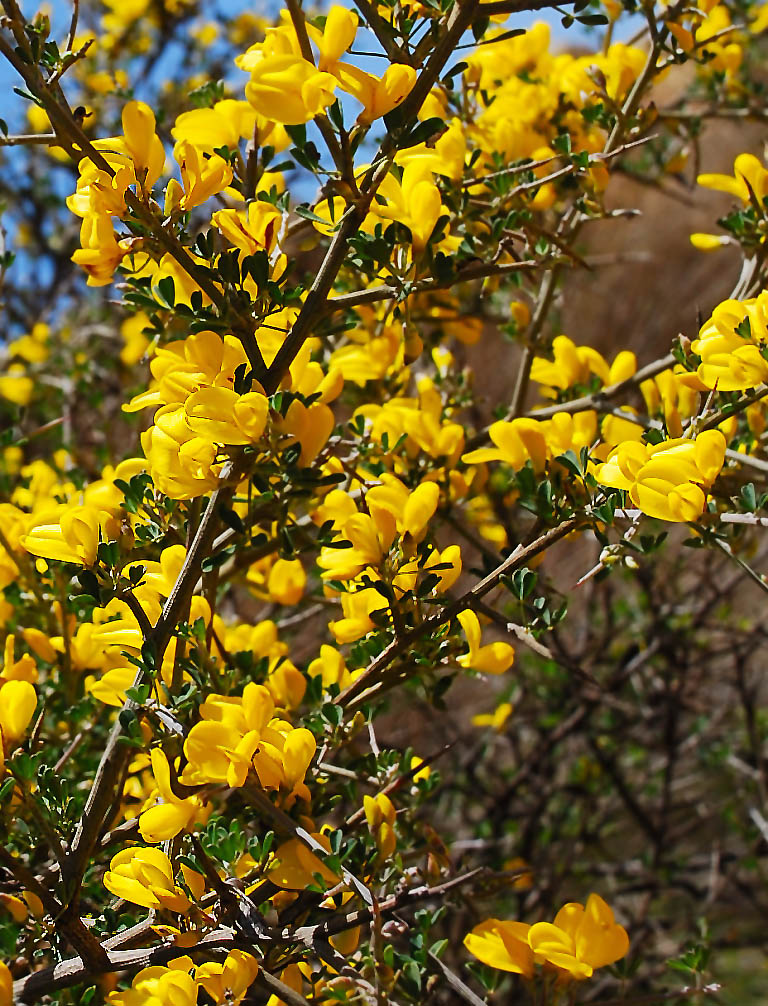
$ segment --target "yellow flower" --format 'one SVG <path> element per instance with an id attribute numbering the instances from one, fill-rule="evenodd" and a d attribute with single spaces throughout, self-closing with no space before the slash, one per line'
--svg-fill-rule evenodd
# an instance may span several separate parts
<path id="1" fill-rule="evenodd" d="M 454 181 L 461 180 L 464 171 L 467 149 L 467 139 L 461 120 L 453 118 L 444 133 L 432 144 L 423 143 L 399 151 L 395 157 L 395 162 L 403 167 L 412 162 L 417 162 L 432 173 L 448 177 Z M 458 331 L 462 326 L 457 326 L 457 338 L 461 338 Z"/>
<path id="2" fill-rule="evenodd" d="M 343 618 L 329 622 L 329 629 L 333 634 L 338 644 L 351 643 L 364 636 L 374 628 L 374 624 L 370 616 L 375 612 L 388 608 L 388 601 L 373 587 L 341 594 L 341 603 Z"/>
<path id="3" fill-rule="evenodd" d="M 418 383 L 419 398 L 392 398 L 383 406 L 373 404 L 360 407 L 354 416 L 362 416 L 371 423 L 368 429 L 370 437 L 380 443 L 386 433 L 390 446 L 396 443 L 405 435 L 405 451 L 411 459 L 421 450 L 433 458 L 445 456 L 449 466 L 455 463 L 464 443 L 464 431 L 462 425 L 442 418 L 443 402 L 439 392 L 429 378 L 424 378 Z"/>
<path id="4" fill-rule="evenodd" d="M 90 506 L 70 505 L 49 516 L 59 518 L 56 523 L 38 524 L 20 539 L 21 545 L 32 554 L 46 558 L 89 566 L 95 562 L 102 529 L 108 516 L 102 511 Z"/>
<path id="5" fill-rule="evenodd" d="M 259 967 L 255 958 L 246 952 L 235 949 L 230 951 L 223 962 L 207 963 L 198 967 L 195 974 L 195 980 L 208 994 L 215 1003 L 237 1005 L 243 998 L 258 974 Z"/>
<path id="6" fill-rule="evenodd" d="M 626 930 L 614 921 L 613 912 L 603 899 L 596 894 L 590 894 L 586 907 L 579 903 L 569 903 L 561 908 L 552 924 L 544 922 L 537 923 L 531 926 L 528 935 L 528 942 L 534 953 L 536 960 L 553 965 L 574 979 L 590 978 L 595 969 L 610 964 L 624 956 L 630 947 Z"/>
<path id="7" fill-rule="evenodd" d="M 0 962 L 0 1006 L 13 1006 L 14 1001 L 13 990 L 13 979 L 10 971 L 8 967 L 4 962 Z"/>
<path id="8" fill-rule="evenodd" d="M 350 672 L 347 668 L 342 654 L 335 648 L 327 644 L 321 644 L 320 655 L 310 663 L 307 672 L 311 677 L 320 676 L 325 689 L 336 683 L 343 691 L 361 671 Z"/>
<path id="9" fill-rule="evenodd" d="M 464 939 L 464 946 L 484 964 L 497 969 L 522 975 L 529 978 L 533 975 L 533 953 L 528 943 L 529 925 L 519 922 L 488 919 L 474 928 Z"/>
<path id="10" fill-rule="evenodd" d="M 730 243 L 730 237 L 723 235 L 717 235 L 697 232 L 691 234 L 689 239 L 694 248 L 698 250 L 707 252 L 716 250 Z"/>
<path id="11" fill-rule="evenodd" d="M 543 424 L 533 419 L 518 418 L 509 422 L 499 421 L 492 424 L 489 429 L 490 440 L 497 446 L 493 448 L 480 448 L 462 456 L 462 460 L 469 464 L 476 464 L 488 461 L 499 460 L 504 461 L 516 470 L 522 468 L 530 458 L 535 471 L 543 470 L 548 456 L 547 445 L 543 430 Z"/>
<path id="12" fill-rule="evenodd" d="M 207 157 L 190 142 L 183 140 L 177 143 L 174 149 L 174 156 L 179 166 L 184 190 L 178 201 L 179 208 L 188 210 L 205 202 L 212 196 L 220 192 L 230 184 L 233 176 L 231 167 L 217 153 Z"/>
<path id="13" fill-rule="evenodd" d="M 188 972 L 192 965 L 190 957 L 179 957 L 169 966 L 155 966 L 146 968 L 138 972 L 133 979 L 130 989 L 112 992 L 106 998 L 107 1006 L 158 1006 L 166 1004 L 170 1006 L 197 1006 L 198 985 Z"/>
<path id="14" fill-rule="evenodd" d="M 379 188 L 379 194 L 386 199 L 386 206 L 376 205 L 372 207 L 371 214 L 383 220 L 394 220 L 410 229 L 414 253 L 419 254 L 425 247 L 442 212 L 442 204 L 440 192 L 427 165 L 417 161 L 411 161 L 405 167 L 400 181 L 392 172 L 386 176 Z"/>
<path id="15" fill-rule="evenodd" d="M 501 731 L 504 727 L 509 717 L 513 711 L 513 706 L 508 702 L 503 702 L 498 705 L 493 713 L 489 714 L 477 714 L 472 717 L 472 725 L 480 727 L 491 727 L 497 731 Z"/>
<path id="16" fill-rule="evenodd" d="M 514 647 L 502 641 L 497 641 L 481 647 L 481 628 L 476 614 L 468 609 L 463 611 L 457 616 L 466 636 L 470 651 L 457 659 L 460 666 L 491 674 L 500 674 L 506 671 L 514 662 Z"/>
<path id="17" fill-rule="evenodd" d="M 306 467 L 311 464 L 328 441 L 334 426 L 334 416 L 332 410 L 322 402 L 317 401 L 308 406 L 294 398 L 279 426 L 291 439 L 301 443 L 301 452 L 298 460 L 299 466 Z"/>
<path id="18" fill-rule="evenodd" d="M 303 595 L 306 585 L 306 574 L 300 559 L 288 560 L 280 558 L 276 561 L 270 571 L 267 583 L 267 587 L 271 600 L 277 603 L 285 605 L 296 605 Z"/>
<path id="19" fill-rule="evenodd" d="M 185 400 L 184 411 L 186 423 L 193 435 L 214 443 L 243 445 L 255 442 L 260 438 L 266 425 L 269 408 L 268 401 L 263 393 L 252 391 L 239 395 L 231 389 L 220 387 L 208 387 L 192 394 Z"/>
<path id="20" fill-rule="evenodd" d="M 4 375 L 0 375 L 0 397 L 17 405 L 24 406 L 30 402 L 35 388 L 35 382 L 26 374 L 23 366 L 17 364 L 9 367 Z"/>
<path id="21" fill-rule="evenodd" d="M 126 319 L 120 326 L 120 331 L 123 343 L 120 353 L 121 362 L 127 366 L 132 366 L 140 361 L 147 352 L 150 345 L 150 341 L 143 332 L 150 324 L 148 316 L 141 311 L 135 315 Z"/>
<path id="22" fill-rule="evenodd" d="M 234 209 L 219 210 L 212 215 L 211 221 L 229 243 L 248 256 L 262 249 L 271 253 L 275 246 L 282 218 L 280 210 L 268 203 L 258 200 L 250 203 L 245 213 Z"/>
<path id="23" fill-rule="evenodd" d="M 135 847 L 121 850 L 112 858 L 109 871 L 105 873 L 103 881 L 105 888 L 114 896 L 146 908 L 155 909 L 161 908 L 181 914 L 188 912 L 190 904 L 182 889 L 175 884 L 172 865 L 168 857 L 161 849 Z"/>
<path id="24" fill-rule="evenodd" d="M 364 795 L 364 809 L 369 830 L 373 836 L 380 854 L 385 859 L 390 857 L 396 848 L 396 835 L 394 830 L 396 811 L 389 797 L 382 792 L 373 797 Z"/>
<path id="25" fill-rule="evenodd" d="M 310 799 L 303 779 L 315 753 L 316 743 L 313 734 L 304 728 L 295 729 L 287 721 L 273 717 L 275 703 L 268 687 L 250 682 L 245 688 L 241 698 L 212 695 L 200 708 L 202 720 L 194 725 L 187 736 L 184 747 L 187 764 L 181 778 L 183 783 L 221 782 L 233 787 L 243 786 L 249 772 L 253 767 L 263 788 L 284 790 L 289 803 L 295 796 Z"/>
<path id="26" fill-rule="evenodd" d="M 461 574 L 462 564 L 461 549 L 459 545 L 455 544 L 447 546 L 442 552 L 437 549 L 432 551 L 423 566 L 424 572 L 433 572 L 439 579 L 435 589 L 445 591 L 449 590 L 455 583 Z M 445 569 L 432 569 L 438 565 L 450 567 Z"/>
<path id="27" fill-rule="evenodd" d="M 184 409 L 170 405 L 162 408 L 155 414 L 155 424 L 141 436 L 142 448 L 147 459 L 154 484 L 162 492 L 174 499 L 192 499 L 217 487 L 219 466 L 215 461 L 217 450 L 212 441 L 192 434 L 186 421 Z"/>
<path id="28" fill-rule="evenodd" d="M 21 924 L 27 920 L 29 913 L 28 905 L 20 898 L 4 893 L 0 893 L 0 904 L 11 916 L 14 922 Z M 2 991 L 2 980 L 0 977 L 0 1004 L 3 1004 Z"/>
<path id="29" fill-rule="evenodd" d="M 9 633 L 6 638 L 4 648 L 2 671 L 0 673 L 0 682 L 15 680 L 27 681 L 31 683 L 36 681 L 38 677 L 37 667 L 33 657 L 26 652 L 17 660 L 15 656 L 15 633 Z M 51 663 L 56 659 L 54 650 L 48 643 L 45 647 L 46 656 L 42 659 L 50 659 Z M 27 629 L 24 634 L 26 643 L 26 631 L 35 631 Z"/>
<path id="30" fill-rule="evenodd" d="M 247 99 L 259 114 L 285 125 L 296 125 L 306 123 L 317 115 L 334 100 L 334 91 L 338 81 L 330 74 L 319 70 L 300 56 L 289 52 L 262 57 L 251 69 L 251 78 L 245 89 Z"/>
<path id="31" fill-rule="evenodd" d="M 562 979 L 584 979 L 590 977 L 595 969 L 614 962 L 624 956 L 630 947 L 625 929 L 616 923 L 610 907 L 597 894 L 590 894 L 586 907 L 579 903 L 569 903 L 559 910 L 554 923 L 540 922 L 530 926 L 520 922 L 489 919 L 477 926 L 465 937 L 464 944 L 472 954 L 484 963 L 497 969 L 533 977 L 534 963 L 555 969 Z"/>
<path id="32" fill-rule="evenodd" d="M 33 684 L 23 680 L 9 680 L 0 687 L 0 771 L 4 765 L 5 757 L 23 738 L 37 706 L 37 697 Z"/>
<path id="33" fill-rule="evenodd" d="M 163 802 L 151 807 L 143 812 L 139 819 L 139 830 L 144 841 L 153 844 L 173 838 L 182 831 L 189 830 L 195 823 L 204 822 L 210 812 L 210 807 L 206 809 L 200 799 L 194 796 L 184 799 L 177 797 L 171 786 L 170 769 L 167 757 L 159 748 L 153 748 L 150 754 L 152 770 L 158 793 Z"/>
<path id="34" fill-rule="evenodd" d="M 412 772 L 415 768 L 417 770 L 412 777 L 414 783 L 424 780 L 427 780 L 431 774 L 431 767 L 423 762 L 423 760 L 417 756 L 412 756 L 411 758 L 409 767 Z"/>
<path id="35" fill-rule="evenodd" d="M 718 305 L 700 330 L 698 339 L 693 341 L 691 350 L 702 358 L 697 370 L 697 376 L 705 387 L 723 392 L 750 389 L 768 380 L 768 364 L 761 351 L 768 343 L 768 291 L 764 291 L 756 297 L 745 301 L 727 300 Z"/>
<path id="36" fill-rule="evenodd" d="M 768 172 L 756 156 L 744 152 L 734 159 L 734 176 L 713 173 L 701 174 L 697 177 L 697 183 L 704 187 L 731 194 L 748 206 L 751 201 L 751 192 L 756 197 L 758 204 L 762 207 L 764 198 L 768 192 Z"/>
<path id="37" fill-rule="evenodd" d="M 308 32 L 312 40 L 317 46 L 320 56 L 317 67 L 322 71 L 331 69 L 338 59 L 350 48 L 354 41 L 359 21 L 357 13 L 335 3 L 328 11 L 322 33 L 312 26 L 308 26 Z"/>
<path id="38" fill-rule="evenodd" d="M 338 543 L 349 541 L 352 547 L 323 547 L 318 560 L 318 565 L 325 571 L 321 574 L 323 579 L 346 580 L 356 576 L 367 566 L 378 566 L 389 551 L 396 533 L 395 519 L 389 511 L 377 507 L 371 515 L 356 513 L 345 521 L 341 533 L 333 540 Z"/>
<path id="39" fill-rule="evenodd" d="M 156 133 L 156 122 L 154 113 L 147 104 L 137 101 L 130 101 L 124 108 L 122 114 L 125 148 L 133 161 L 137 181 L 141 188 L 149 190 L 162 173 L 165 163 L 165 153 L 162 143 Z"/>
<path id="40" fill-rule="evenodd" d="M 339 881 L 339 877 L 326 866 L 317 854 L 310 849 L 304 841 L 299 838 L 293 838 L 283 843 L 277 848 L 274 858 L 267 872 L 267 878 L 278 887 L 288 890 L 302 890 L 316 882 L 315 875 L 319 875 L 328 886 L 335 886 Z M 313 838 L 330 853 L 331 849 L 328 837 L 324 834 L 311 832 Z"/>
<path id="41" fill-rule="evenodd" d="M 400 535 L 408 533 L 417 541 L 421 540 L 427 527 L 437 508 L 439 500 L 439 488 L 435 482 L 423 482 L 413 490 L 409 492 L 403 483 L 395 477 L 384 473 L 381 477 L 381 484 L 370 489 L 366 495 L 366 504 L 372 515 L 379 510 L 385 510 L 395 518 L 397 531 Z"/>
<path id="42" fill-rule="evenodd" d="M 288 139 L 287 134 L 280 142 L 276 142 L 274 123 L 259 117 L 248 102 L 230 99 L 217 101 L 211 108 L 199 108 L 182 113 L 177 117 L 171 133 L 176 142 L 185 140 L 204 153 L 212 154 L 214 150 L 226 146 L 232 151 L 237 149 L 242 138 L 253 138 L 255 130 L 258 134 L 257 145 L 263 145 L 267 142 L 277 150 L 284 149 Z"/>
<path id="43" fill-rule="evenodd" d="M 673 522 L 695 521 L 702 513 L 705 505 L 705 496 L 702 487 L 711 486 L 724 464 L 726 439 L 718 429 L 702 432 L 695 440 L 681 438 L 664 441 L 654 447 L 635 441 L 623 442 L 613 449 L 605 463 L 597 466 L 595 477 L 601 484 L 628 491 L 634 505 L 650 516 Z"/>
<path id="44" fill-rule="evenodd" d="M 346 64 L 339 63 L 332 67 L 332 72 L 342 89 L 356 98 L 363 106 L 363 110 L 358 117 L 358 124 L 369 126 L 374 120 L 387 114 L 400 104 L 413 88 L 417 75 L 416 70 L 411 66 L 396 63 L 390 64 L 382 77 L 378 78 L 356 67 Z"/>
<path id="45" fill-rule="evenodd" d="M 100 214 L 86 216 L 81 226 L 80 235 L 81 247 L 74 252 L 71 258 L 74 263 L 81 266 L 88 274 L 88 286 L 103 286 L 111 283 L 114 272 L 128 251 L 128 241 L 118 242 L 109 215 Z"/>
<path id="46" fill-rule="evenodd" d="M 547 397 L 555 397 L 555 389 L 563 390 L 577 384 L 588 384 L 593 375 L 597 376 L 602 384 L 609 385 L 619 382 L 633 375 L 636 369 L 636 355 L 629 351 L 621 351 L 610 366 L 600 353 L 588 346 L 576 346 L 565 334 L 555 337 L 552 347 L 553 361 L 537 356 L 533 361 L 531 369 L 531 380 L 547 386 Z"/>

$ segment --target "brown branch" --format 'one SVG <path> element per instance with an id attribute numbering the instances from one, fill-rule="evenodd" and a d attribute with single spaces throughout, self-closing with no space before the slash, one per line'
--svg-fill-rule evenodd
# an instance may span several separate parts
<path id="1" fill-rule="evenodd" d="M 14 999 L 19 1002 L 33 1002 L 54 991 L 75 985 L 84 980 L 91 980 L 106 971 L 134 971 L 149 966 L 165 964 L 185 954 L 203 955 L 209 959 L 217 953 L 236 947 L 253 950 L 252 945 L 247 945 L 228 928 L 220 928 L 206 935 L 193 947 L 165 944 L 148 948 L 122 949 L 149 930 L 149 922 L 145 920 L 134 927 L 104 941 L 103 947 L 108 962 L 103 971 L 98 968 L 89 969 L 79 956 L 32 973 L 14 982 Z M 370 920 L 374 910 L 371 906 L 344 916 L 335 916 L 320 924 L 282 932 L 282 940 L 288 944 L 299 942 L 311 945 L 317 940 L 354 928 Z M 382 913 L 390 913 L 407 905 L 442 896 L 483 874 L 485 868 L 477 868 L 434 887 L 413 888 L 378 902 L 376 910 Z M 306 1002 L 295 993 L 289 998 L 284 984 L 262 969 L 260 975 L 267 986 L 284 1000 L 298 1006 L 306 1006 Z"/>
<path id="2" fill-rule="evenodd" d="M 80 0 L 73 0 L 73 7 L 66 46 L 66 51 L 71 52 L 73 47 L 76 34 L 79 17 Z"/>
<path id="3" fill-rule="evenodd" d="M 412 285 L 409 294 L 450 288 L 461 283 L 489 277 L 503 276 L 522 271 L 532 271 L 545 265 L 542 261 L 530 259 L 503 263 L 493 262 L 473 262 L 457 272 L 456 276 L 446 281 L 440 281 L 432 277 L 419 281 Z M 390 285 L 381 285 L 340 295 L 328 300 L 325 305 L 325 313 L 329 314 L 339 310 L 345 310 L 358 306 L 391 299 L 398 300 L 402 297 L 402 288 Z"/>
<path id="4" fill-rule="evenodd" d="M 390 35 L 390 27 L 378 11 L 376 4 L 366 0 L 354 0 L 356 6 L 365 19 L 368 26 L 379 42 L 392 63 L 403 63 L 413 66 L 416 62 L 411 54 L 398 45 Z"/>
<path id="5" fill-rule="evenodd" d="M 535 409 L 525 413 L 526 418 L 546 420 L 559 413 L 573 414 L 590 410 L 603 411 L 607 403 L 643 382 L 672 367 L 677 361 L 672 353 L 639 369 L 635 374 L 618 383 L 599 390 L 595 393 L 565 402 Z M 488 441 L 488 429 L 484 429 L 466 442 L 466 450 L 470 452 Z M 631 422 L 632 417 L 628 413 L 627 417 Z"/>
<path id="6" fill-rule="evenodd" d="M 123 728 L 119 715 L 111 731 L 80 821 L 77 826 L 70 851 L 65 862 L 70 899 L 76 900 L 78 886 L 103 827 L 126 761 L 130 756 L 130 749 L 120 743 Z M 224 486 L 213 493 L 178 578 L 167 600 L 160 618 L 146 639 L 153 651 L 155 665 L 159 667 L 178 620 L 198 578 L 203 560 L 208 553 L 217 531 L 219 507 L 229 501 L 233 491 L 227 484 L 235 466 L 231 461 L 222 472 L 221 477 Z M 145 669 L 139 668 L 133 686 L 140 687 L 147 675 Z M 136 704 L 128 698 L 123 707 L 124 713 L 135 710 Z"/>
<path id="7" fill-rule="evenodd" d="M 85 980 L 91 980 L 98 975 L 111 971 L 136 970 L 149 966 L 165 964 L 186 954 L 228 949 L 235 945 L 235 936 L 230 928 L 216 930 L 208 934 L 193 948 L 186 948 L 173 943 L 147 948 L 124 950 L 106 948 L 109 941 L 105 942 L 105 965 L 98 967 L 91 967 L 79 957 L 66 960 L 53 966 L 42 969 L 14 982 L 14 1001 L 28 1003 L 36 1001 L 56 990 L 73 986 Z"/>
<path id="8" fill-rule="evenodd" d="M 494 570 L 463 595 L 406 633 L 394 639 L 334 701 L 341 706 L 353 708 L 372 696 L 373 691 L 378 691 L 380 684 L 379 676 L 395 659 L 405 654 L 413 644 L 453 619 L 461 612 L 472 605 L 474 600 L 483 596 L 498 585 L 502 576 L 507 575 L 522 566 L 579 527 L 579 518 L 571 517 L 546 532 L 527 546 L 519 546 Z"/>

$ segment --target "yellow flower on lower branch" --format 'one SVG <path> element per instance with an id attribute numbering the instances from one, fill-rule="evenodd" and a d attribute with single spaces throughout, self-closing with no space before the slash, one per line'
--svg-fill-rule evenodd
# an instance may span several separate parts
<path id="1" fill-rule="evenodd" d="M 318 876 L 330 887 L 337 885 L 340 879 L 301 838 L 295 837 L 285 842 L 278 847 L 267 872 L 267 878 L 278 887 L 288 890 L 302 890 L 315 883 Z M 317 832 L 310 832 L 311 836 L 330 854 L 331 848 L 327 835 Z"/>
<path id="2" fill-rule="evenodd" d="M 130 989 L 110 993 L 106 1001 L 109 1006 L 158 1006 L 165 1003 L 175 1006 L 195 1006 L 197 1000 L 198 986 L 196 982 L 187 972 L 193 966 L 190 957 L 182 957 L 173 961 L 170 967 L 160 966 L 148 967 L 138 972 L 132 982 Z"/>
<path id="3" fill-rule="evenodd" d="M 629 948 L 629 940 L 625 929 L 615 922 L 612 910 L 598 894 L 590 894 L 586 906 L 579 903 L 567 903 L 557 914 L 553 923 L 540 922 L 530 926 L 520 922 L 489 919 L 475 927 L 465 938 L 464 945 L 476 957 L 488 966 L 532 978 L 535 964 L 555 969 L 562 980 L 590 978 L 595 969 L 608 965 L 625 956 Z"/>
<path id="4" fill-rule="evenodd" d="M 374 508 L 371 514 L 356 513 L 345 521 L 341 532 L 334 540 L 333 546 L 324 546 L 318 559 L 318 564 L 324 571 L 321 575 L 323 579 L 346 580 L 356 576 L 367 566 L 378 566 L 388 552 L 396 534 L 396 522 L 390 511 L 382 508 Z M 346 541 L 350 542 L 352 547 L 338 547 Z"/>
<path id="5" fill-rule="evenodd" d="M 204 964 L 196 969 L 195 979 L 216 1004 L 230 1004 L 234 1006 L 241 1001 L 257 976 L 259 969 L 256 959 L 246 952 L 236 949 L 229 952 L 226 959 L 222 963 L 215 962 Z"/>
<path id="6" fill-rule="evenodd" d="M 104 886 L 113 895 L 140 906 L 153 909 L 164 908 L 170 911 L 183 914 L 189 910 L 190 903 L 183 891 L 175 883 L 172 865 L 168 857 L 161 849 L 135 847 L 122 850 L 114 856 L 104 877 Z"/>
<path id="7" fill-rule="evenodd" d="M 481 629 L 477 615 L 473 611 L 465 610 L 457 616 L 466 636 L 470 651 L 457 659 L 460 666 L 482 672 L 494 674 L 501 674 L 511 666 L 514 660 L 514 650 L 512 646 L 502 641 L 497 641 L 481 647 Z"/>
<path id="8" fill-rule="evenodd" d="M 726 235 L 719 235 L 699 232 L 695 232 L 690 235 L 689 239 L 693 247 L 700 251 L 708 252 L 717 250 L 731 243 L 731 239 Z"/>
<path id="9" fill-rule="evenodd" d="M 273 716 L 274 701 L 267 687 L 252 682 L 245 686 L 242 698 L 211 695 L 200 708 L 202 719 L 192 727 L 184 743 L 184 754 L 188 761 L 180 780 L 185 784 L 224 783 L 232 787 L 243 786 L 252 768 L 264 789 L 282 790 L 288 800 L 295 798 L 308 799 L 310 795 L 303 780 L 316 750 L 314 735 L 305 728 L 293 728 L 289 722 Z"/>
<path id="10" fill-rule="evenodd" d="M 491 918 L 485 921 L 474 928 L 464 939 L 464 945 L 472 954 L 485 964 L 497 969 L 532 977 L 534 960 L 532 951 L 528 943 L 529 925 L 521 922 L 500 920 Z"/>
<path id="11" fill-rule="evenodd" d="M 153 748 L 150 754 L 152 769 L 158 795 L 163 801 L 147 808 L 139 817 L 139 830 L 144 841 L 154 844 L 173 838 L 184 830 L 191 830 L 196 822 L 204 823 L 209 815 L 211 807 L 195 796 L 184 799 L 177 797 L 171 786 L 170 767 L 166 755 L 158 748 Z"/>
<path id="12" fill-rule="evenodd" d="M 509 717 L 513 711 L 513 707 L 511 703 L 507 702 L 503 702 L 498 705 L 493 713 L 487 714 L 477 714 L 473 716 L 471 721 L 473 726 L 482 727 L 491 727 L 498 732 L 502 731 Z"/>
<path id="13" fill-rule="evenodd" d="M 364 808 L 369 830 L 375 841 L 380 854 L 385 859 L 391 856 L 395 849 L 397 840 L 394 828 L 396 813 L 395 808 L 388 796 L 384 793 L 379 793 L 374 797 L 364 796 Z"/>
<path id="14" fill-rule="evenodd" d="M 726 445 L 725 436 L 718 430 L 708 430 L 693 439 L 681 438 L 663 441 L 657 445 L 648 445 L 635 441 L 623 442 L 615 447 L 604 464 L 598 466 L 595 475 L 597 481 L 603 485 L 626 490 L 635 506 L 650 516 L 673 522 L 686 522 L 696 520 L 703 512 L 706 500 L 703 488 L 710 487 L 723 467 Z"/>

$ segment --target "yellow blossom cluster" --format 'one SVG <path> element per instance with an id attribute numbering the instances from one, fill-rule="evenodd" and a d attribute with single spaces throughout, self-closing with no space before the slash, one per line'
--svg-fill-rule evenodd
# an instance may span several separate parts
<path id="1" fill-rule="evenodd" d="M 335 533 L 333 540 L 321 550 L 318 560 L 322 579 L 328 581 L 327 592 L 339 593 L 343 617 L 328 624 L 338 644 L 353 642 L 374 628 L 374 612 L 380 612 L 399 602 L 405 594 L 415 588 L 420 576 L 432 574 L 432 591 L 449 589 L 461 573 L 461 553 L 458 545 L 451 545 L 441 551 L 433 547 L 426 555 L 417 548 L 438 508 L 440 493 L 439 487 L 434 481 L 425 481 L 410 491 L 395 475 L 383 474 L 380 480 L 366 491 L 364 498 L 366 512 L 359 509 L 355 500 L 342 490 L 335 490 L 325 498 L 316 519 L 331 522 Z"/>
<path id="2" fill-rule="evenodd" d="M 212 1003 L 219 1004 L 235 1004 L 240 1003 L 258 975 L 259 967 L 255 958 L 246 952 L 233 948 L 222 962 L 213 962 L 195 965 L 190 957 L 184 956 L 176 958 L 167 966 L 158 965 L 142 969 L 134 977 L 130 988 L 119 992 L 111 992 L 106 999 L 108 1006 L 151 1006 L 162 1003 L 171 1003 L 175 1006 L 196 1006 L 199 990 L 204 990 Z"/>
<path id="3" fill-rule="evenodd" d="M 357 121 L 363 126 L 391 111 L 407 96 L 417 78 L 413 66 L 393 62 L 380 79 L 340 60 L 354 42 L 358 26 L 358 14 L 339 5 L 333 5 L 328 12 L 322 31 L 310 24 L 306 25 L 306 45 L 303 45 L 287 12 L 283 12 L 281 25 L 266 30 L 264 41 L 254 45 L 237 61 L 239 68 L 251 74 L 245 95 L 257 112 L 285 124 L 303 124 L 319 114 L 334 101 L 337 87 L 354 97 L 363 107 Z M 306 48 L 311 42 L 317 49 L 317 60 Z"/>
<path id="4" fill-rule="evenodd" d="M 47 845 L 38 852 L 13 839 L 3 865 L 14 878 L 0 902 L 31 946 L 58 921 L 63 945 L 101 964 L 116 906 L 84 921 L 77 913 L 106 891 L 161 941 L 124 980 L 96 975 L 108 1006 L 237 1004 L 256 981 L 271 1006 L 290 1000 L 274 979 L 322 1004 L 375 997 L 397 1001 L 403 975 L 422 992 L 420 965 L 386 944 L 376 956 L 376 989 L 368 984 L 367 919 L 401 925 L 393 910 L 452 878 L 451 844 L 414 808 L 442 790 L 426 737 L 414 746 L 373 723 L 400 687 L 414 716 L 434 706 L 439 730 L 478 727 L 477 747 L 501 750 L 515 725 L 512 712 L 539 701 L 533 671 L 569 665 L 554 627 L 567 611 L 544 555 L 553 544 L 592 534 L 602 546 L 598 573 L 629 543 L 642 516 L 692 526 L 702 544 L 726 544 L 727 524 L 760 526 L 760 495 L 734 478 L 768 428 L 768 291 L 762 291 L 768 169 L 749 152 L 736 157 L 733 175 L 701 174 L 698 183 L 735 199 L 726 238 L 693 235 L 699 248 L 741 243 L 751 257 L 736 290 L 670 355 L 650 364 L 618 344 L 609 357 L 560 330 L 561 275 L 582 264 L 581 229 L 619 214 L 605 197 L 611 165 L 645 171 L 643 157 L 670 176 L 692 141 L 694 116 L 658 111 L 647 92 L 675 62 L 699 62 L 713 102 L 738 96 L 746 46 L 768 14 L 749 10 L 746 31 L 725 3 L 646 11 L 649 45 L 618 41 L 619 3 L 603 0 L 610 24 L 596 52 L 557 51 L 546 24 L 489 19 L 474 3 L 385 2 L 313 12 L 294 1 L 271 21 L 248 13 L 209 21 L 193 0 L 105 0 L 100 41 L 80 51 L 56 57 L 43 20 L 17 29 L 30 42 L 31 125 L 53 133 L 56 162 L 75 155 L 76 186 L 65 202 L 80 229 L 75 287 L 113 287 L 126 309 L 116 321 L 102 289 L 88 292 L 110 323 L 83 325 L 76 310 L 19 328 L 5 346 L 0 405 L 12 417 L 0 447 L 0 812 L 40 826 Z M 483 921 L 464 939 L 467 950 L 486 965 L 558 988 L 626 956 L 630 940 L 604 900 L 593 893 L 584 904 L 569 901 L 550 922 Z M 139 89 L 115 63 L 121 49 L 146 58 L 165 27 L 184 29 L 191 55 L 220 45 L 244 77 L 215 80 L 196 70 L 182 88 Z M 255 919 L 272 932 L 263 961 L 222 943 L 206 963 L 209 937 L 234 947 Z M 68 115 L 57 82 L 71 68 L 99 112 Z M 480 675 L 483 701 L 450 711 L 442 698 L 457 678 L 468 695 Z M 516 372 L 494 371 L 501 329 L 521 346 Z M 90 430 L 77 405 L 88 392 L 106 427 Z M 533 885 L 533 866 L 504 852 L 504 870 L 523 866 L 517 891 Z M 356 65 L 376 42 L 386 60 L 380 75 Z M 0 965 L 0 1006 L 13 995 L 11 970 Z M 607 19 L 578 3 L 572 16 L 588 26 Z M 48 903 L 30 880 L 39 874 L 56 889 Z M 40 753 L 64 737 L 67 747 L 46 765 Z"/>

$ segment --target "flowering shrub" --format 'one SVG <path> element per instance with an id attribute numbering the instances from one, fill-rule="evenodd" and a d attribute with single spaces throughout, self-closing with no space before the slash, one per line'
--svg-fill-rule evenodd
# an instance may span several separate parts
<path id="1" fill-rule="evenodd" d="M 312 9 L 292 0 L 280 12 L 211 12 L 194 0 L 75 2 L 62 24 L 13 0 L 1 0 L 0 53 L 19 100 L 1 121 L 0 290 L 7 319 L 0 393 L 0 623 L 4 656 L 0 680 L 0 1002 L 159 1004 L 503 1001 L 526 993 L 532 1002 L 650 1000 L 712 994 L 705 934 L 691 950 L 695 920 L 710 910 L 719 948 L 751 947 L 733 906 L 759 879 L 739 873 L 765 855 L 765 717 L 750 666 L 765 629 L 741 590 L 764 591 L 765 432 L 768 385 L 765 243 L 768 226 L 768 172 L 753 153 L 739 152 L 731 175 L 697 171 L 709 119 L 766 119 L 759 67 L 768 6 L 710 0 L 700 8 L 628 1 L 409 0 Z M 692 329 L 652 348 L 615 343 L 611 358 L 559 329 L 565 274 L 589 266 L 593 227 L 631 211 L 613 209 L 615 181 L 628 174 L 662 191 L 684 177 L 689 156 L 701 188 L 722 200 L 721 234 L 693 233 L 694 248 L 742 257 L 728 298 L 689 306 Z M 564 48 L 532 13 L 546 7 L 578 34 L 579 53 Z M 687 986 L 661 988 L 671 945 Z M 663 108 L 661 79 L 676 80 L 679 97 Z"/>

